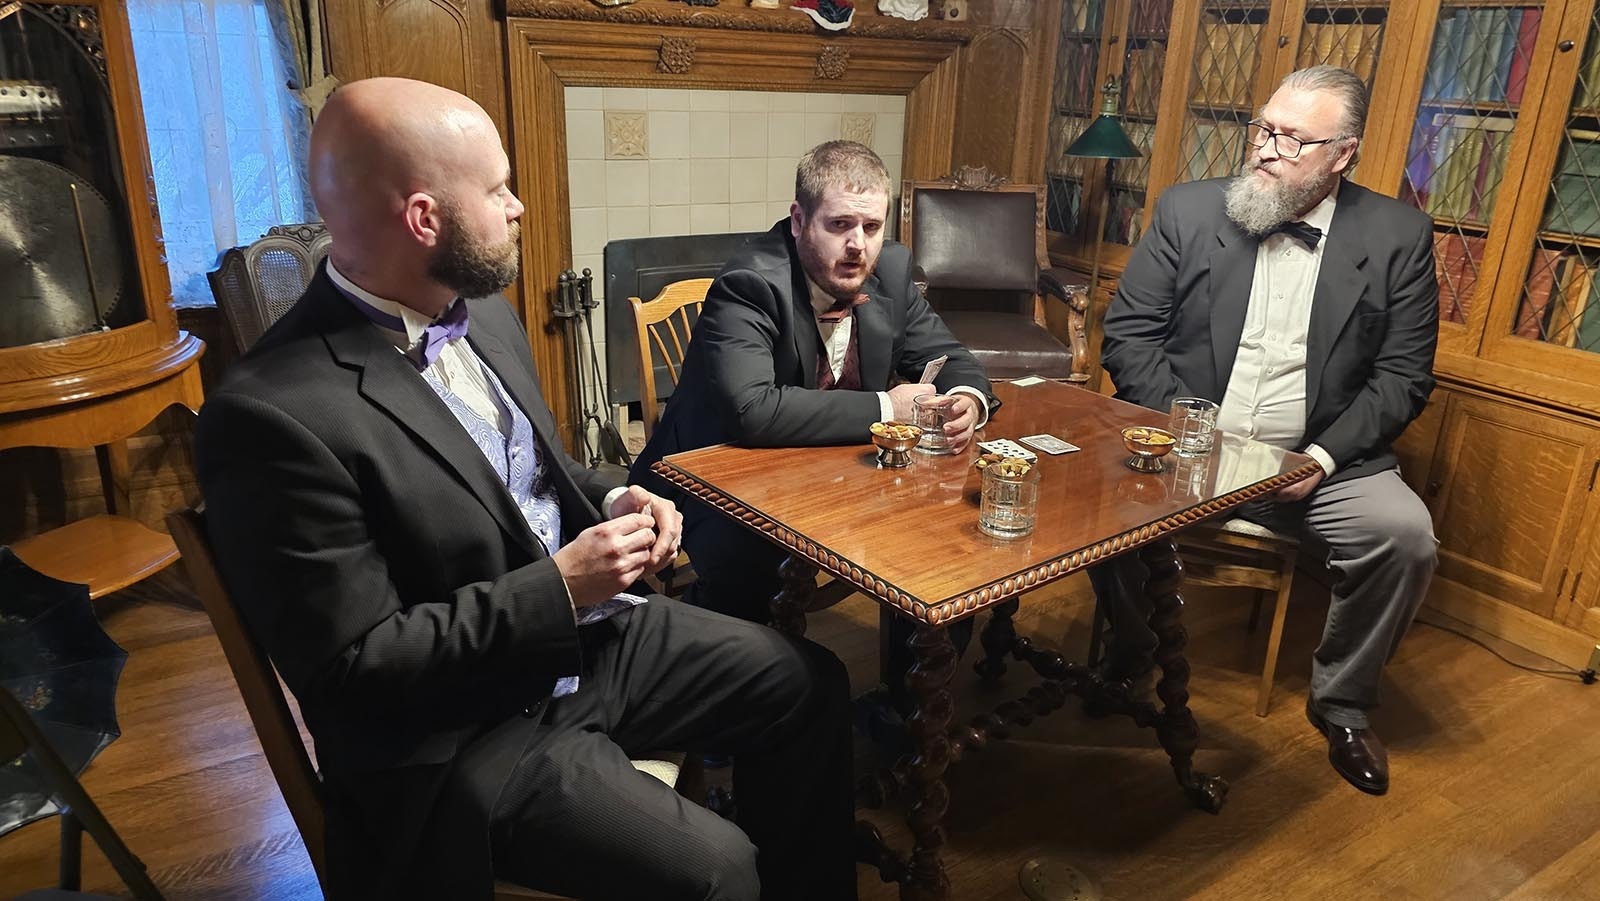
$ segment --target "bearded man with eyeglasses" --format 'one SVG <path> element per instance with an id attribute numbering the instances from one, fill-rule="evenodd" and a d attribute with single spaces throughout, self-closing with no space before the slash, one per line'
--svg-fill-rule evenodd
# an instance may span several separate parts
<path id="1" fill-rule="evenodd" d="M 1383 671 L 1425 595 L 1435 566 L 1437 545 L 1427 509 L 1401 478 L 1392 444 L 1424 407 L 1434 384 L 1438 288 L 1435 276 L 1432 221 L 1424 213 L 1347 180 L 1359 154 L 1368 105 L 1367 89 L 1355 72 L 1319 65 L 1289 74 L 1247 129 L 1249 157 L 1237 176 L 1173 186 L 1156 203 L 1153 220 L 1127 266 L 1104 322 L 1103 365 L 1123 399 L 1165 412 L 1177 396 L 1199 396 L 1219 403 L 1218 429 L 1310 455 L 1323 471 L 1240 514 L 1276 531 L 1297 534 L 1324 557 L 1335 576 L 1329 615 L 1314 658 L 1306 711 L 1310 721 L 1328 740 L 1330 763 L 1359 790 L 1382 795 L 1390 785 L 1387 755 L 1370 722 Z M 1142 567 L 1127 555 L 1091 573 L 1114 630 L 1107 675 L 1120 679 L 1141 674 L 1157 641 L 1146 625 Z"/>

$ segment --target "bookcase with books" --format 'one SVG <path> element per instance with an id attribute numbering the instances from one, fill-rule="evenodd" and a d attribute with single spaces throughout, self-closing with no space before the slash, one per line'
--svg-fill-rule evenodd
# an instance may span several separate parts
<path id="1" fill-rule="evenodd" d="M 1403 92 L 1415 114 L 1407 137 L 1377 151 L 1391 160 L 1380 185 L 1433 217 L 1439 296 L 1438 386 L 1425 413 L 1400 439 L 1403 472 L 1433 512 L 1441 558 L 1429 605 L 1569 665 L 1584 666 L 1600 632 L 1600 347 L 1600 101 L 1600 29 L 1591 0 L 1424 0 L 1417 19 Z"/>

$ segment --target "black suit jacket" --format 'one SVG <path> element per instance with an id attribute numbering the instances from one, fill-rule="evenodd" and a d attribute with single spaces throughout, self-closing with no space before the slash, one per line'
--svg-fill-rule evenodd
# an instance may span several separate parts
<path id="1" fill-rule="evenodd" d="M 331 883 L 360 897 L 484 897 L 492 885 L 485 819 L 516 754 L 464 774 L 453 771 L 460 755 L 489 730 L 545 703 L 557 678 L 579 673 L 579 637 L 562 577 L 478 447 L 412 366 L 320 271 L 300 301 L 239 361 L 200 412 L 195 443 L 209 531 L 228 590 L 301 706 L 334 808 L 328 817 Z M 503 297 L 471 300 L 469 340 L 536 428 L 561 501 L 564 532 L 570 537 L 600 521 L 596 505 L 621 479 L 587 470 L 563 452 L 540 391 L 524 330 Z M 457 812 L 444 842 L 431 842 L 440 806 Z"/>
<path id="2" fill-rule="evenodd" d="M 915 382 L 926 363 L 942 355 L 949 358 L 934 382 L 942 392 L 961 386 L 974 387 L 996 406 L 983 366 L 950 333 L 913 283 L 911 253 L 904 245 L 886 240 L 874 272 L 861 289 L 871 299 L 854 310 L 862 391 L 816 390 L 816 369 L 821 346 L 807 284 L 787 218 L 735 254 L 712 285 L 689 344 L 679 380 L 655 434 L 633 466 L 633 480 L 677 501 L 677 490 L 648 471 L 652 464 L 668 454 L 729 442 L 752 446 L 805 446 L 868 443 L 870 425 L 881 417 L 877 392 L 888 390 L 894 377 Z M 682 505 L 688 533 L 711 511 L 701 505 Z"/>
<path id="3" fill-rule="evenodd" d="M 1314 291 L 1307 348 L 1307 424 L 1301 449 L 1315 443 L 1328 452 L 1338 467 L 1333 482 L 1396 466 L 1392 443 L 1423 408 L 1434 385 L 1432 370 L 1437 338 L 1437 297 L 1431 219 L 1420 211 L 1346 181 L 1340 187 Z M 1259 241 L 1241 231 L 1222 211 L 1227 178 L 1172 186 L 1158 200 L 1151 225 L 1131 257 L 1105 319 L 1102 358 L 1121 398 L 1165 412 L 1176 396 L 1200 396 L 1221 403 L 1235 361 L 1251 291 Z"/>

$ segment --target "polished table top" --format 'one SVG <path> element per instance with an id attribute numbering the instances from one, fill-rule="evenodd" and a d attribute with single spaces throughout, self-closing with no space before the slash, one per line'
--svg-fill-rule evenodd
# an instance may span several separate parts
<path id="1" fill-rule="evenodd" d="M 1310 457 L 1221 432 L 1209 457 L 1188 459 L 1167 455 L 1164 472 L 1149 474 L 1129 470 L 1120 429 L 1135 425 L 1166 427 L 1166 415 L 1063 384 L 1048 381 L 1025 387 L 999 381 L 993 389 L 1004 404 L 980 433 L 979 441 L 1051 433 L 1083 449 L 1059 456 L 1039 454 L 1040 486 L 1037 523 L 1030 537 L 998 540 L 978 530 L 979 470 L 975 468 L 976 446 L 959 455 L 937 456 L 914 453 L 910 468 L 881 468 L 866 434 L 861 445 L 799 448 L 749 448 L 721 445 L 669 456 L 654 467 L 666 478 L 800 556 L 917 619 L 937 625 L 962 617 L 1308 477 L 1319 469 Z"/>

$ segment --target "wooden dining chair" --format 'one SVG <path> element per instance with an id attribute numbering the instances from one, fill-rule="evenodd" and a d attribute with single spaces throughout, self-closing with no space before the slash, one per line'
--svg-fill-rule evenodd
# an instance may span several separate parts
<path id="1" fill-rule="evenodd" d="M 1252 634 L 1257 628 L 1263 603 L 1269 597 L 1273 599 L 1273 615 L 1255 703 L 1255 715 L 1266 716 L 1269 710 L 1276 668 L 1300 544 L 1297 538 L 1240 518 L 1233 518 L 1215 522 L 1201 523 L 1179 534 L 1177 541 L 1186 584 L 1231 588 L 1249 588 L 1255 592 L 1247 629 Z"/>
<path id="2" fill-rule="evenodd" d="M 641 417 L 647 442 L 660 420 L 657 372 L 663 370 L 674 389 L 678 383 L 685 355 L 707 293 L 714 279 L 698 278 L 670 283 L 648 302 L 636 296 L 628 298 L 634 313 L 639 346 Z M 691 561 L 681 554 L 679 562 L 659 576 L 661 593 L 677 597 L 694 578 Z M 830 580 L 818 588 L 809 609 L 814 611 L 830 607 L 854 593 L 854 587 L 839 580 Z"/>
<path id="3" fill-rule="evenodd" d="M 1253 634 L 1258 626 L 1263 602 L 1270 596 L 1274 601 L 1273 615 L 1255 703 L 1256 716 L 1267 716 L 1299 548 L 1299 539 L 1240 518 L 1199 523 L 1179 533 L 1176 540 L 1183 567 L 1184 584 L 1228 588 L 1247 588 L 1255 591 L 1246 630 Z M 1090 636 L 1089 665 L 1099 664 L 1102 650 L 1102 633 L 1108 618 L 1098 597 Z"/>
<path id="4" fill-rule="evenodd" d="M 640 375 L 640 408 L 645 440 L 649 441 L 660 418 L 660 395 L 657 388 L 658 368 L 663 369 L 674 390 L 678 382 L 693 327 L 697 321 L 713 279 L 697 278 L 670 283 L 648 303 L 635 295 L 628 300 L 634 314 L 639 353 L 638 368 Z M 654 577 L 660 582 L 652 586 L 667 596 L 678 597 L 696 577 L 686 554 L 680 553 L 679 559 Z"/>
<path id="5" fill-rule="evenodd" d="M 203 511 L 187 508 L 168 515 L 167 524 L 184 557 L 184 565 L 192 585 L 211 620 L 259 738 L 267 760 L 301 835 L 320 882 L 325 883 L 326 798 L 321 780 L 307 750 L 277 674 L 266 653 L 252 633 L 224 586 L 206 533 Z M 680 759 L 635 760 L 635 768 L 674 786 L 680 775 Z M 501 882 L 494 887 L 497 901 L 513 899 L 559 899 L 563 896 L 552 895 Z"/>
<path id="6" fill-rule="evenodd" d="M 331 248 L 331 237 L 321 222 L 273 226 L 265 236 L 246 246 L 232 248 L 222 253 L 217 270 L 208 273 L 208 280 L 218 307 L 227 323 L 238 353 L 243 354 L 274 323 L 298 301 Z"/>
<path id="7" fill-rule="evenodd" d="M 698 278 L 671 283 L 647 303 L 637 296 L 628 298 L 634 314 L 639 347 L 639 367 L 641 387 L 641 416 L 647 442 L 660 419 L 657 369 L 664 369 L 673 387 L 677 385 L 693 327 L 697 321 L 713 279 Z"/>

